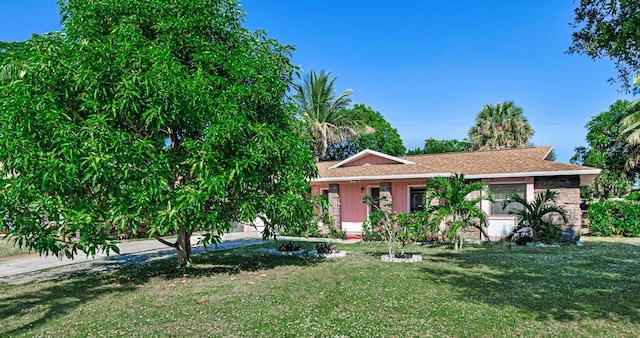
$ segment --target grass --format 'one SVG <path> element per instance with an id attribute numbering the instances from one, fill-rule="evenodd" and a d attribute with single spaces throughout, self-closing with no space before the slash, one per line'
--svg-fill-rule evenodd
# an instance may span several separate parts
<path id="1" fill-rule="evenodd" d="M 96 275 L 21 285 L 0 285 L 0 336 L 277 336 L 360 337 L 393 336 L 481 337 L 542 336 L 606 336 L 631 337 L 640 332 L 640 240 L 587 238 L 584 247 L 538 248 L 514 247 L 511 251 L 502 246 L 470 247 L 459 253 L 445 247 L 410 246 L 409 252 L 423 254 L 424 261 L 416 264 L 382 263 L 378 257 L 386 252 L 384 244 L 368 243 L 338 246 L 349 253 L 344 259 L 320 260 L 304 257 L 273 256 L 254 247 L 205 254 L 195 257 L 196 266 L 185 271 L 175 269 L 173 260 Z M 311 250 L 313 243 L 299 243 Z"/>
<path id="2" fill-rule="evenodd" d="M 31 253 L 27 248 L 21 248 L 14 244 L 13 239 L 7 236 L 0 235 L 0 258 L 7 256 L 12 256 Z"/>

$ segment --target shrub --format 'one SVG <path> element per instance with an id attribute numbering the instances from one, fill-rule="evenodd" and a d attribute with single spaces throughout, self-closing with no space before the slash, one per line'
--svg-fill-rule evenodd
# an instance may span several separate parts
<path id="1" fill-rule="evenodd" d="M 588 211 L 590 222 L 590 230 L 593 236 L 615 236 L 636 237 L 640 236 L 640 202 L 635 201 L 615 200 L 608 200 L 593 203 L 589 206 Z"/>
<path id="2" fill-rule="evenodd" d="M 362 226 L 363 230 L 362 236 L 364 241 L 383 241 L 384 239 L 382 232 L 378 231 L 378 228 L 374 226 L 377 224 L 382 216 L 381 212 L 377 211 L 369 213 L 368 219 L 364 221 Z"/>
<path id="3" fill-rule="evenodd" d="M 562 225 L 566 225 L 569 219 L 566 209 L 562 206 L 556 205 L 559 192 L 547 189 L 538 193 L 533 201 L 527 201 L 525 197 L 512 193 L 508 194 L 503 207 L 506 208 L 510 203 L 520 204 L 522 208 L 509 210 L 509 214 L 516 216 L 516 224 L 509 239 L 526 243 L 530 239 L 534 242 L 542 242 L 547 244 L 561 241 L 561 225 L 554 224 L 553 220 L 550 216 L 555 214 L 561 217 Z M 525 237 L 519 239 L 521 230 L 527 228 Z"/>
<path id="4" fill-rule="evenodd" d="M 318 254 L 322 254 L 326 255 L 327 254 L 338 253 L 339 251 L 335 246 L 329 243 L 317 243 L 315 246 L 315 250 L 316 250 Z"/>
<path id="5" fill-rule="evenodd" d="M 298 251 L 302 248 L 299 245 L 294 242 L 288 241 L 284 242 L 281 242 L 276 245 L 276 249 L 279 251 L 286 252 L 294 251 Z"/>
<path id="6" fill-rule="evenodd" d="M 342 230 L 338 230 L 332 227 L 329 230 L 329 237 L 332 238 L 341 239 L 345 239 L 347 238 L 347 234 L 346 231 Z"/>
<path id="7" fill-rule="evenodd" d="M 630 194 L 623 198 L 627 199 L 625 200 L 640 201 L 640 191 L 632 191 Z"/>
<path id="8" fill-rule="evenodd" d="M 397 234 L 397 238 L 403 245 L 408 243 L 421 242 L 434 242 L 438 240 L 439 234 L 431 232 L 427 224 L 427 220 L 423 212 L 414 212 L 409 214 L 397 213 L 398 226 L 401 231 Z M 382 219 L 385 214 L 380 210 L 369 213 L 369 218 L 362 223 L 363 231 L 362 236 L 364 241 L 385 241 L 385 228 L 380 226 Z"/>

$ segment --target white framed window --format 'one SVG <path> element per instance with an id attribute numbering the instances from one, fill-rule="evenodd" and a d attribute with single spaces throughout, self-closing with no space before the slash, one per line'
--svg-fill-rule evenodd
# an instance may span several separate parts
<path id="1" fill-rule="evenodd" d="M 426 191 L 426 187 L 422 186 L 417 187 L 409 187 L 409 212 L 419 211 L 423 211 L 425 208 L 425 204 L 424 199 Z"/>
<path id="2" fill-rule="evenodd" d="M 510 210 L 522 209 L 524 207 L 522 205 L 515 203 L 511 203 L 505 208 L 503 208 L 506 199 L 509 194 L 514 193 L 522 197 L 526 197 L 526 183 L 517 183 L 513 184 L 491 184 L 490 188 L 493 195 L 494 201 L 491 206 L 490 213 L 491 216 L 510 216 L 509 213 Z"/>

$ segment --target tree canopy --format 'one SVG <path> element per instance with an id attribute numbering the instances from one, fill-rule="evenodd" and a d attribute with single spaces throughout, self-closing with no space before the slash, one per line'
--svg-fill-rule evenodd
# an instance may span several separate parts
<path id="1" fill-rule="evenodd" d="M 202 230 L 205 244 L 217 240 L 219 235 L 228 230 L 232 221 L 248 221 L 260 218 L 267 224 L 263 236 L 269 236 L 276 228 L 306 222 L 314 212 L 307 198 L 310 178 L 317 174 L 308 141 L 286 96 L 294 69 L 290 61 L 291 48 L 268 38 L 264 32 L 252 33 L 242 27 L 243 14 L 235 0 L 150 1 L 142 0 L 83 1 L 69 0 L 61 2 L 63 32 L 37 35 L 22 43 L 0 44 L 0 67 L 19 67 L 0 81 L 1 168 L 0 215 L 19 243 L 42 253 L 72 256 L 78 252 L 117 251 L 117 244 L 105 234 L 109 229 L 147 227 L 151 235 L 177 249 L 180 266 L 190 264 L 190 235 Z M 173 243 L 159 237 L 175 233 L 179 238 Z M 79 230 L 80 238 L 72 241 L 68 238 Z"/>
<path id="2" fill-rule="evenodd" d="M 355 104 L 349 114 L 375 130 L 373 133 L 364 134 L 354 139 L 337 143 L 329 144 L 326 156 L 321 159 L 326 160 L 342 160 L 359 152 L 366 149 L 370 149 L 394 156 L 400 156 L 404 154 L 406 149 L 400 136 L 396 128 L 393 128 L 381 113 L 363 104 Z"/>
<path id="3" fill-rule="evenodd" d="M 634 76 L 640 68 L 640 1 L 634 0 L 581 0 L 574 12 L 575 16 L 572 26 L 577 30 L 572 35 L 572 45 L 568 48 L 568 53 L 585 55 L 593 59 L 597 59 L 607 57 L 612 60 L 618 73 L 618 79 L 623 89 L 627 90 L 631 87 Z"/>
<path id="4" fill-rule="evenodd" d="M 533 135 L 534 131 L 527 119 L 523 114 L 522 108 L 516 105 L 511 101 L 506 101 L 502 103 L 485 105 L 476 117 L 475 123 L 470 129 L 468 133 L 468 137 L 471 143 L 472 150 L 495 150 L 515 148 L 521 148 L 530 146 L 530 140 Z"/>
<path id="5" fill-rule="evenodd" d="M 424 147 L 421 149 L 419 148 L 407 151 L 407 155 L 432 154 L 436 154 L 454 152 L 463 152 L 471 150 L 471 143 L 465 140 L 449 139 L 451 140 L 439 140 L 432 138 L 427 138 L 424 143 Z"/>
<path id="6" fill-rule="evenodd" d="M 603 112 L 593 117 L 586 125 L 588 131 L 586 137 L 588 147 L 577 147 L 575 155 L 569 161 L 574 164 L 590 166 L 603 169 L 600 174 L 588 189 L 583 191 L 584 197 L 600 199 L 601 198 L 618 197 L 623 196 L 629 192 L 633 184 L 638 177 L 638 170 L 629 165 L 629 160 L 637 158 L 637 146 L 633 146 L 628 143 L 621 121 L 632 113 L 629 101 L 619 100 L 610 106 L 608 111 Z"/>
<path id="7" fill-rule="evenodd" d="M 305 127 L 312 141 L 312 148 L 315 159 L 319 160 L 326 157 L 329 145 L 352 140 L 364 134 L 371 134 L 374 130 L 369 126 L 350 108 L 352 90 L 346 90 L 336 96 L 334 85 L 336 77 L 330 78 L 330 74 L 323 71 L 317 74 L 312 70 L 301 82 L 295 85 L 296 95 L 295 95 L 299 116 Z"/>

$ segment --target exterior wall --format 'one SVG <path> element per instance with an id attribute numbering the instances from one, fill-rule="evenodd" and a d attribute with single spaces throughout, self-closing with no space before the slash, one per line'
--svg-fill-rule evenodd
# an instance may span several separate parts
<path id="1" fill-rule="evenodd" d="M 404 180 L 392 181 L 393 209 L 394 211 L 402 213 L 407 213 L 409 210 L 409 187 L 425 187 L 427 179 L 422 179 L 420 180 Z"/>
<path id="2" fill-rule="evenodd" d="M 386 182 L 391 182 L 392 211 L 405 213 L 409 211 L 409 187 L 425 187 L 426 179 L 417 180 L 371 181 L 339 182 L 339 193 L 335 196 L 339 199 L 334 201 L 339 207 L 334 214 L 343 230 L 352 233 L 358 233 L 362 231 L 361 224 L 368 216 L 368 207 L 362 202 L 364 194 L 370 194 L 370 187 L 381 187 Z M 577 235 L 579 233 L 581 221 L 579 188 L 581 179 L 577 176 L 562 176 L 515 178 L 485 179 L 481 180 L 486 184 L 515 183 L 526 183 L 526 195 L 528 200 L 532 200 L 539 191 L 550 188 L 559 192 L 559 204 L 566 208 L 571 218 L 569 225 Z M 516 224 L 513 216 L 489 216 L 489 225 L 485 231 L 493 240 L 508 235 Z M 322 189 L 329 189 L 329 183 L 313 184 L 312 193 L 317 194 L 321 193 Z M 488 215 L 491 207 L 490 202 L 482 201 L 482 208 Z M 480 238 L 479 232 L 473 231 L 464 235 L 468 238 Z M 477 196 L 477 192 L 470 196 L 471 198 Z"/>
<path id="3" fill-rule="evenodd" d="M 568 226 L 564 230 L 572 230 L 575 236 L 579 235 L 581 226 L 580 193 L 580 178 L 577 174 L 573 176 L 558 176 L 536 177 L 534 183 L 536 194 L 548 188 L 558 192 L 558 199 L 557 204 L 565 208 L 569 217 Z M 555 221 L 559 221 L 560 217 L 555 215 L 551 218 Z"/>
<path id="4" fill-rule="evenodd" d="M 330 214 L 334 219 L 334 224 L 339 224 L 338 228 L 351 233 L 362 233 L 362 222 L 368 218 L 368 206 L 363 203 L 363 198 L 365 194 L 369 194 L 372 187 L 376 187 L 381 188 L 381 198 L 385 193 L 383 187 L 386 183 L 390 183 L 390 197 L 393 211 L 405 213 L 409 211 L 408 198 L 408 189 L 413 186 L 424 187 L 427 180 L 373 181 L 342 182 L 338 183 L 338 192 L 335 196 L 330 192 L 329 196 L 330 202 Z M 326 183 L 313 183 L 312 188 L 312 194 L 320 194 L 323 189 L 329 189 L 330 184 Z M 332 210 L 331 206 L 337 206 Z"/>
<path id="5" fill-rule="evenodd" d="M 354 161 L 342 165 L 342 167 L 359 166 L 365 165 L 388 164 L 398 164 L 398 162 L 388 159 L 373 155 L 369 154 L 369 155 L 364 156 Z"/>
<path id="6" fill-rule="evenodd" d="M 311 191 L 313 195 L 321 194 L 322 190 L 327 189 L 329 189 L 329 184 L 327 183 L 322 183 L 318 184 L 314 184 L 312 185 L 312 189 Z"/>

